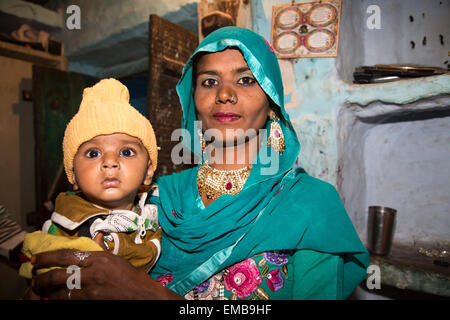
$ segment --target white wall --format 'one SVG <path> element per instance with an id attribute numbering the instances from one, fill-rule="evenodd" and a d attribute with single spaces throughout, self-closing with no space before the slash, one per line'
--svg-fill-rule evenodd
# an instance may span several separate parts
<path id="1" fill-rule="evenodd" d="M 446 68 L 449 59 L 448 54 L 450 47 L 450 1 L 446 0 L 365 0 L 355 1 L 344 0 L 343 2 L 340 31 L 340 41 L 339 54 L 336 63 L 340 78 L 348 82 L 352 82 L 355 68 L 364 65 L 369 66 L 377 64 L 413 64 Z M 379 28 L 370 29 L 367 24 L 373 21 L 375 12 L 368 8 L 374 5 L 379 8 Z M 426 37 L 425 44 L 422 43 Z"/>
<path id="2" fill-rule="evenodd" d="M 394 243 L 401 243 L 407 245 L 427 244 L 433 246 L 450 245 L 450 218 L 449 214 L 450 204 L 450 166 L 448 160 L 450 153 L 450 95 L 444 95 L 400 106 L 377 102 L 364 107 L 354 105 L 340 107 L 338 115 L 339 165 L 342 170 L 340 184 L 340 190 L 347 210 L 362 240 L 366 241 L 368 208 L 372 205 L 388 206 L 397 209 L 397 220 L 394 233 Z"/>
<path id="3" fill-rule="evenodd" d="M 444 62 L 449 60 L 448 53 L 450 46 L 450 0 L 361 0 L 361 6 L 366 9 L 369 5 L 378 5 L 380 9 L 381 23 L 381 30 L 362 28 L 362 36 L 364 47 L 364 65 L 400 63 L 409 63 L 445 67 Z M 444 45 L 441 43 L 439 34 L 443 36 Z M 415 42 L 415 46 L 412 50 L 411 41 Z M 426 44 L 421 43 L 426 36 Z"/>
<path id="4" fill-rule="evenodd" d="M 381 124 L 374 127 L 368 132 L 364 144 L 364 148 L 367 188 L 367 205 L 382 205 L 398 209 L 394 241 L 411 243 L 418 242 L 426 242 L 436 244 L 440 242 L 450 242 L 450 165 L 448 159 L 450 152 L 450 116 L 441 118 Z"/>

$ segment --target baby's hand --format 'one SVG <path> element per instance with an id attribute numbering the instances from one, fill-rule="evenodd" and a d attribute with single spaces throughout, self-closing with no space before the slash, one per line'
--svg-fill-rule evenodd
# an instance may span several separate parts
<path id="1" fill-rule="evenodd" d="M 104 243 L 103 236 L 104 238 L 104 234 L 102 232 L 98 232 L 96 236 L 95 236 L 93 240 L 98 244 L 106 251 L 107 251 L 107 249 Z"/>

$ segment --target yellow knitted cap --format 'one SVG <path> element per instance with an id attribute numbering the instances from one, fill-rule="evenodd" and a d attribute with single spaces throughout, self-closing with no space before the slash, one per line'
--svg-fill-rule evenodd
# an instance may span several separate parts
<path id="1" fill-rule="evenodd" d="M 67 125 L 63 141 L 64 166 L 67 177 L 70 183 L 74 184 L 73 173 L 73 159 L 81 144 L 99 135 L 104 135 L 116 133 L 124 133 L 139 139 L 147 150 L 155 172 L 157 165 L 157 152 L 156 137 L 150 122 L 133 107 L 129 103 L 129 92 L 126 86 L 117 80 L 111 78 L 101 80 L 92 87 L 84 89 L 82 101 L 78 112 Z"/>

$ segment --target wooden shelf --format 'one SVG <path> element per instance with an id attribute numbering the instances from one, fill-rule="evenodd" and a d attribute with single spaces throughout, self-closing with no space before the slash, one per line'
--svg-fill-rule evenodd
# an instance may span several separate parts
<path id="1" fill-rule="evenodd" d="M 62 70 L 67 70 L 68 60 L 67 62 L 67 57 L 53 55 L 47 52 L 42 51 L 10 43 L 0 41 L 0 55 L 17 59 L 28 61 L 36 64 L 45 66 L 52 67 Z"/>

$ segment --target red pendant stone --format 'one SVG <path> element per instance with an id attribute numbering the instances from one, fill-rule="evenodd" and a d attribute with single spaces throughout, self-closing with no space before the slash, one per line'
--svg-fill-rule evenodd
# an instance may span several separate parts
<path id="1" fill-rule="evenodd" d="M 225 186 L 226 189 L 229 190 L 232 188 L 232 183 L 230 182 L 228 182 Z"/>

